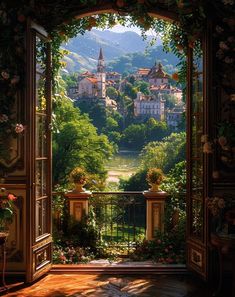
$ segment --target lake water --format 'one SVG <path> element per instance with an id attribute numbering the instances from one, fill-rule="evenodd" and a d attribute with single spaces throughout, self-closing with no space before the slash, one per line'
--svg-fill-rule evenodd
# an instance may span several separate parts
<path id="1" fill-rule="evenodd" d="M 109 161 L 107 165 L 106 164 L 106 168 L 108 171 L 108 175 L 107 182 L 111 182 L 118 183 L 120 177 L 128 178 L 129 177 L 134 173 L 136 172 L 140 164 L 139 153 L 138 151 L 133 151 L 121 150 L 111 159 Z"/>

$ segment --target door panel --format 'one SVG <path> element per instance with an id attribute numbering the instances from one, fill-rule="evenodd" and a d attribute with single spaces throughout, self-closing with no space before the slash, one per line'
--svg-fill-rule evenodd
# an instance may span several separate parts
<path id="1" fill-rule="evenodd" d="M 50 129 L 51 121 L 51 71 L 50 44 L 47 39 L 47 34 L 42 28 L 31 22 L 28 26 L 27 36 L 28 38 L 28 61 L 30 66 L 28 70 L 28 84 L 29 88 L 28 97 L 28 114 L 30 126 L 29 131 L 29 145 L 30 165 L 28 165 L 29 174 L 28 184 L 29 188 L 28 195 L 28 212 L 31 226 L 28 229 L 28 236 L 27 247 L 29 259 L 27 265 L 27 281 L 29 282 L 34 280 L 45 273 L 50 269 L 52 256 L 51 249 L 52 240 L 51 231 L 51 133 Z"/>
<path id="2" fill-rule="evenodd" d="M 204 133 L 205 105 L 204 80 L 205 82 L 204 71 L 204 58 L 202 45 L 201 43 L 199 48 L 190 49 L 188 57 L 188 82 L 187 105 L 187 262 L 188 268 L 196 272 L 204 279 L 207 279 L 207 255 L 205 229 L 206 230 L 204 207 L 205 203 L 205 191 L 204 187 L 205 183 L 205 162 L 202 147 L 201 137 Z"/>

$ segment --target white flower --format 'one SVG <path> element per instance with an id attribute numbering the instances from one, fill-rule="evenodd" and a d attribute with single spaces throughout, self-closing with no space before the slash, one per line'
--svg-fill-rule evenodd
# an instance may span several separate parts
<path id="1" fill-rule="evenodd" d="M 218 25 L 217 24 L 216 29 L 217 33 L 221 33 L 225 30 L 223 28 Z"/>
<path id="2" fill-rule="evenodd" d="M 16 124 L 15 128 L 15 132 L 18 134 L 22 133 L 24 131 L 25 127 L 21 124 Z"/>
<path id="3" fill-rule="evenodd" d="M 222 41 L 219 43 L 219 47 L 224 50 L 228 50 L 229 48 L 226 44 L 226 43 Z"/>
<path id="4" fill-rule="evenodd" d="M 7 71 L 3 71 L 2 70 L 1 75 L 5 80 L 9 79 L 10 76 L 8 72 Z"/>
<path id="5" fill-rule="evenodd" d="M 8 116 L 5 114 L 0 114 L 0 123 L 7 122 L 8 120 Z"/>

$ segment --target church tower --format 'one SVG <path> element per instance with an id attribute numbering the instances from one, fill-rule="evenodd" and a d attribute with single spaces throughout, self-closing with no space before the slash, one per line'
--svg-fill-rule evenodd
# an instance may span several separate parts
<path id="1" fill-rule="evenodd" d="M 100 50 L 97 67 L 97 83 L 98 93 L 98 97 L 104 99 L 106 98 L 106 78 L 105 67 L 103 53 L 102 48 L 100 48 Z"/>

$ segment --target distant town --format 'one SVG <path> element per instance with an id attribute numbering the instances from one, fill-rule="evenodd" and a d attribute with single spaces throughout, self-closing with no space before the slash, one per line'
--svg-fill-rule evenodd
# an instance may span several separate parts
<path id="1" fill-rule="evenodd" d="M 76 103 L 96 104 L 97 103 L 103 106 L 104 108 L 116 111 L 123 115 L 124 112 L 115 99 L 107 95 L 107 89 L 111 87 L 120 92 L 124 90 L 130 79 L 147 83 L 147 94 L 140 91 L 136 92 L 136 97 L 133 101 L 133 116 L 140 121 L 143 121 L 150 118 L 154 118 L 158 121 L 166 121 L 167 125 L 173 130 L 177 131 L 179 125 L 182 120 L 182 116 L 185 111 L 185 105 L 182 100 L 182 90 L 170 83 L 171 76 L 165 72 L 162 64 L 157 62 L 150 68 L 139 68 L 134 74 L 124 77 L 119 72 L 106 72 L 105 65 L 105 60 L 102 48 L 101 47 L 99 52 L 96 72 L 86 71 L 78 74 L 76 86 L 70 87 L 68 90 L 68 96 Z M 174 103 L 170 108 L 166 106 L 166 100 L 172 99 Z"/>

